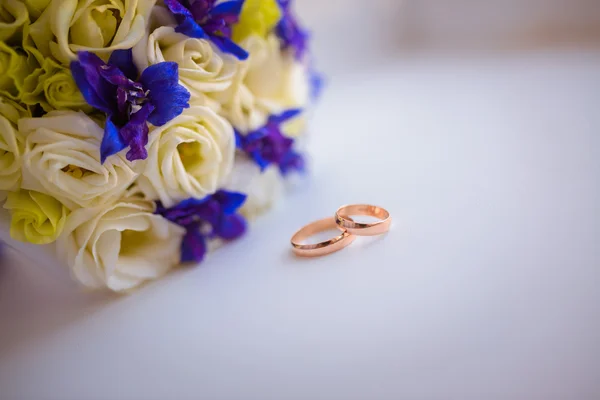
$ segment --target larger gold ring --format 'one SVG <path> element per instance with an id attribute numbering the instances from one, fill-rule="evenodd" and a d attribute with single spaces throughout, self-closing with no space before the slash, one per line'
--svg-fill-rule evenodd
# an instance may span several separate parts
<path id="1" fill-rule="evenodd" d="M 391 217 L 388 211 L 381 207 L 364 204 L 359 204 L 355 205 L 348 205 L 340 207 L 335 214 L 335 220 L 340 229 L 344 230 L 353 235 L 368 236 L 380 235 L 388 231 L 391 224 Z M 362 223 L 356 222 L 349 217 L 352 215 L 372 216 L 381 220 L 372 223 Z"/>
<path id="2" fill-rule="evenodd" d="M 332 229 L 340 229 L 333 218 L 329 217 L 314 222 L 305 226 L 295 233 L 291 239 L 291 244 L 296 255 L 305 257 L 322 256 L 342 249 L 354 241 L 356 237 L 344 231 L 339 235 L 329 240 L 314 244 L 305 244 L 299 243 L 318 233 Z"/>

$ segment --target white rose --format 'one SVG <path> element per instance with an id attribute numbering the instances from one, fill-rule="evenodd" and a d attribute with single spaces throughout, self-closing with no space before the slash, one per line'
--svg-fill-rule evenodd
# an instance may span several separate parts
<path id="1" fill-rule="evenodd" d="M 233 164 L 235 148 L 235 139 L 232 126 L 208 107 L 192 106 L 164 126 L 151 128 L 149 136 L 148 155 L 142 175 L 138 181 L 139 188 L 148 198 L 160 200 L 164 206 L 169 207 L 186 198 L 202 198 L 216 191 L 230 172 Z"/>
<path id="2" fill-rule="evenodd" d="M 157 0 L 118 0 L 102 1 L 80 0 L 51 0 L 44 10 L 40 18 L 31 25 L 30 33 L 37 47 L 45 57 L 51 56 L 65 64 L 76 57 L 76 53 L 80 51 L 90 51 L 106 58 L 114 50 L 131 48 L 144 36 L 149 15 Z"/>
<path id="3" fill-rule="evenodd" d="M 155 279 L 161 276 L 171 268 L 179 263 L 181 241 L 186 230 L 153 213 L 153 203 L 137 199 L 124 199 L 108 207 L 84 208 L 73 211 L 67 219 L 62 233 L 57 242 L 58 254 L 70 267 L 76 279 L 86 286 L 93 288 L 107 287 L 114 291 L 121 291 L 133 288 L 148 280 Z"/>
<path id="4" fill-rule="evenodd" d="M 83 112 L 67 111 L 54 111 L 41 118 L 27 118 L 19 120 L 19 131 L 25 138 L 25 149 L 23 157 L 23 188 L 48 194 L 58 199 L 70 209 L 81 207 L 91 207 L 104 204 L 120 197 L 135 179 L 137 175 L 121 153 L 111 156 L 102 164 L 100 160 L 100 146 L 104 130 Z"/>
<path id="5" fill-rule="evenodd" d="M 26 110 L 19 105 L 7 99 L 0 97 L 0 191 L 18 191 L 21 180 L 21 163 L 23 148 L 23 140 L 17 129 L 17 125 L 20 118 L 28 116 Z"/>
<path id="6" fill-rule="evenodd" d="M 191 94 L 190 104 L 208 105 L 217 110 L 221 107 L 214 98 L 213 94 L 225 91 L 231 86 L 238 67 L 239 62 L 234 56 L 221 53 L 209 40 L 192 38 L 176 32 L 172 26 L 161 26 L 152 32 L 148 37 L 145 51 L 141 54 L 139 49 L 134 49 L 136 64 L 139 70 L 144 70 L 147 66 L 167 61 L 176 62 L 179 66 L 179 81 Z M 138 46 L 144 46 L 143 40 Z"/>
<path id="7" fill-rule="evenodd" d="M 253 161 L 245 157 L 237 157 L 229 180 L 225 185 L 225 189 L 243 193 L 248 196 L 241 209 L 241 213 L 249 219 L 253 219 L 271 209 L 281 196 L 284 190 L 283 180 L 277 166 L 271 166 L 261 173 L 260 167 Z"/>
<path id="8" fill-rule="evenodd" d="M 219 100 L 224 106 L 222 113 L 242 132 L 247 132 L 258 128 L 265 123 L 269 115 L 276 114 L 291 108 L 304 108 L 308 103 L 310 90 L 307 66 L 295 60 L 292 52 L 281 50 L 279 40 L 273 35 L 264 38 L 254 35 L 243 40 L 241 44 L 249 53 L 249 58 L 241 65 L 231 88 L 219 95 Z"/>

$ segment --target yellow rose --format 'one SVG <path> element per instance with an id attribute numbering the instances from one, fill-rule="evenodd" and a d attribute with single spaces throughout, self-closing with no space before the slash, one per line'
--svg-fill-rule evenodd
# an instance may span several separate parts
<path id="1" fill-rule="evenodd" d="M 25 117 L 29 116 L 27 110 L 21 106 L 7 99 L 0 97 L 0 191 L 13 191 L 18 189 L 20 184 L 21 178 L 22 155 L 24 145 L 22 136 L 18 133 L 17 126 L 19 119 Z"/>
<path id="2" fill-rule="evenodd" d="M 281 18 L 281 11 L 276 0 L 245 0 L 238 23 L 233 28 L 232 38 L 235 42 L 239 42 L 252 35 L 257 35 L 265 38 L 275 27 Z"/>
<path id="3" fill-rule="evenodd" d="M 34 70 L 28 60 L 27 54 L 20 49 L 16 49 L 9 46 L 0 40 L 0 96 L 4 96 L 14 100 L 18 100 L 24 87 L 24 81 Z"/>
<path id="4" fill-rule="evenodd" d="M 19 33 L 22 31 L 23 27 L 28 21 L 28 11 L 24 4 L 18 1 L 12 0 L 0 0 L 0 41 L 5 41 L 7 42 L 13 40 L 20 41 L 20 37 Z"/>
<path id="5" fill-rule="evenodd" d="M 11 218 L 10 235 L 15 240 L 37 244 L 47 244 L 55 241 L 62 231 L 67 215 L 67 209 L 59 201 L 52 197 L 35 191 L 19 190 L 21 191 L 9 193 L 4 208 L 10 211 Z"/>
<path id="6" fill-rule="evenodd" d="M 23 0 L 29 12 L 30 20 L 33 21 L 37 20 L 45 9 L 46 9 L 49 4 L 51 0 Z"/>
<path id="7" fill-rule="evenodd" d="M 46 56 L 52 56 L 64 64 L 68 64 L 70 60 L 75 59 L 77 51 L 91 51 L 106 59 L 113 50 L 132 48 L 145 34 L 148 16 L 156 0 L 112 0 L 102 1 L 80 0 L 52 0 L 37 21 L 31 25 L 31 35 L 38 49 Z"/>
<path id="8" fill-rule="evenodd" d="M 38 69 L 25 80 L 25 86 L 21 101 L 25 104 L 32 106 L 38 104 L 47 112 L 63 109 L 81 110 L 87 112 L 92 110 L 83 97 L 74 80 L 69 69 L 48 58 L 44 62 L 42 67 Z"/>

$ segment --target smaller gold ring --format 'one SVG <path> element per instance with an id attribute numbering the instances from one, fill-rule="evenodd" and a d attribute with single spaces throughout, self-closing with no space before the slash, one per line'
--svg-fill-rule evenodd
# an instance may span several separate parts
<path id="1" fill-rule="evenodd" d="M 340 207 L 335 214 L 335 220 L 339 228 L 346 231 L 352 235 L 369 236 L 379 235 L 388 232 L 392 219 L 388 211 L 381 207 L 364 204 L 358 204 L 356 205 L 348 205 Z M 349 217 L 352 215 L 370 216 L 380 219 L 380 220 L 373 223 L 362 223 L 356 222 Z"/>
<path id="2" fill-rule="evenodd" d="M 343 230 L 340 235 L 326 241 L 314 244 L 301 244 L 300 242 L 318 233 L 332 229 L 340 229 L 333 218 L 329 217 L 311 223 L 305 226 L 295 233 L 291 239 L 292 250 L 296 255 L 306 257 L 322 256 L 342 249 L 354 241 L 356 237 Z"/>

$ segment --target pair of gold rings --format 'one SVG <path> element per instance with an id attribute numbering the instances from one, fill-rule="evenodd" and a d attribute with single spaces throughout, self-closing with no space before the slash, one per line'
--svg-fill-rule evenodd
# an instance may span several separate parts
<path id="1" fill-rule="evenodd" d="M 293 251 L 296 255 L 305 257 L 322 256 L 342 249 L 354 241 L 357 236 L 370 236 L 379 235 L 387 232 L 391 224 L 391 217 L 388 211 L 383 208 L 376 206 L 364 204 L 350 205 L 340 207 L 336 212 L 333 218 L 325 218 L 314 222 L 303 227 L 292 236 L 291 243 Z M 318 233 L 336 228 L 342 231 L 340 235 L 326 241 L 314 244 L 305 244 L 301 243 L 310 237 Z M 355 222 L 351 217 L 352 215 L 357 216 L 369 216 L 377 218 L 378 221 L 371 223 L 363 223 Z"/>

